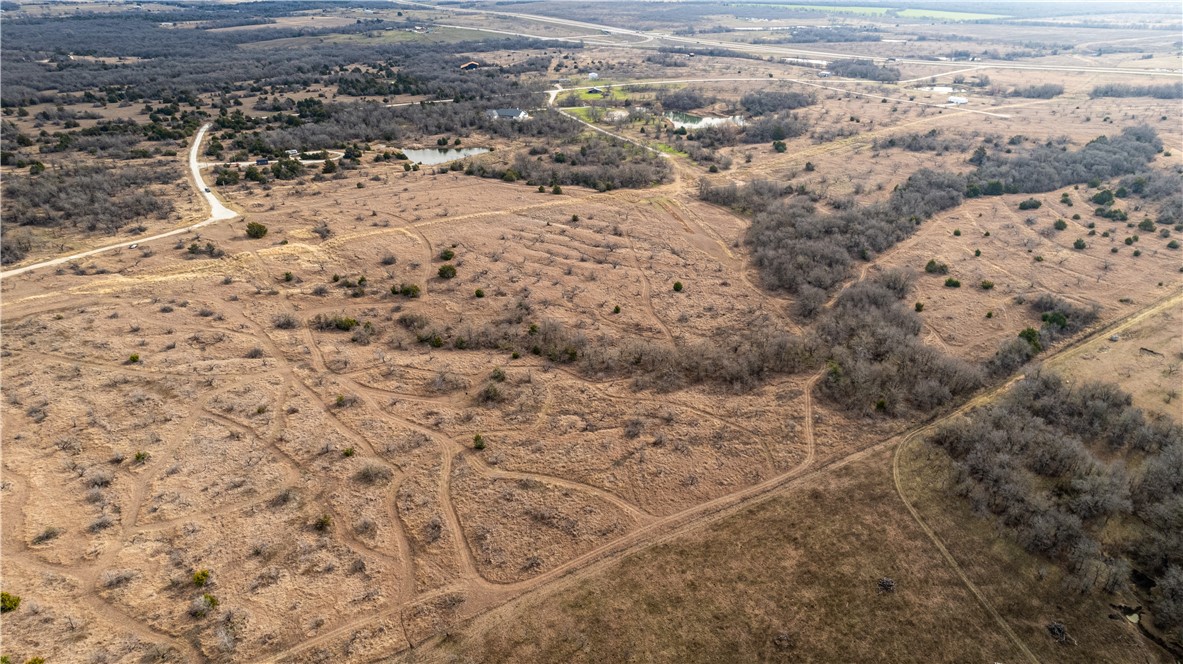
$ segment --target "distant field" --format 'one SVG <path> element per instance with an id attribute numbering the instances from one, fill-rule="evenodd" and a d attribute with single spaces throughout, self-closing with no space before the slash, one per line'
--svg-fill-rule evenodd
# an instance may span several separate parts
<path id="1" fill-rule="evenodd" d="M 288 48 L 317 43 L 355 43 L 384 44 L 406 42 L 418 42 L 431 43 L 473 41 L 482 39 L 487 37 L 478 31 L 449 28 L 438 28 L 429 33 L 418 33 L 399 30 L 379 31 L 356 34 L 343 34 L 335 33 L 268 40 L 243 44 L 247 48 Z"/>
<path id="2" fill-rule="evenodd" d="M 929 18 L 951 20 L 976 20 L 998 18 L 1005 18 L 1005 15 L 997 14 L 990 14 L 924 9 L 905 9 L 898 12 L 898 16 L 909 18 Z"/>
<path id="3" fill-rule="evenodd" d="M 939 10 L 917 9 L 903 9 L 895 11 L 898 16 L 908 18 L 928 18 L 948 20 L 973 20 L 997 18 L 1003 18 L 1004 15 Z M 888 7 L 823 5 L 789 4 L 778 4 L 773 6 L 794 9 L 823 12 L 883 16 L 894 9 Z"/>

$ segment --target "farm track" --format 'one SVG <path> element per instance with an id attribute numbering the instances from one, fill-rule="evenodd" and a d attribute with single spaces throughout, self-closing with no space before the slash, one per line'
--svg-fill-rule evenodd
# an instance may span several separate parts
<path id="1" fill-rule="evenodd" d="M 528 580 L 502 586 L 502 592 L 470 599 L 468 606 L 474 607 L 469 620 L 499 606 L 526 596 L 536 597 L 540 593 L 553 594 L 627 556 L 715 522 L 722 518 L 763 502 L 807 480 L 894 447 L 897 459 L 900 446 L 917 439 L 948 421 L 1003 394 L 1020 377 L 1015 377 L 976 396 L 959 407 L 907 432 L 815 466 L 816 446 L 813 422 L 813 388 L 822 375 L 818 373 L 806 385 L 805 419 L 806 457 L 801 463 L 789 471 L 737 492 L 706 502 L 643 526 L 613 542 L 576 558 L 561 566 Z M 1125 328 L 1164 308 L 1178 305 L 1183 299 L 1183 291 L 1098 328 L 1086 336 L 1057 349 L 1043 360 L 1046 364 L 1063 355 L 1070 355 L 1089 342 Z M 963 571 L 940 539 L 934 539 L 944 558 L 961 580 L 1012 642 L 1033 661 L 1038 661 Z M 278 661 L 327 643 L 387 614 L 357 619 L 338 626 L 296 647 L 272 656 L 268 661 Z M 899 496 L 923 530 L 932 538 L 937 538 L 904 495 L 900 486 L 899 473 L 893 460 L 893 476 Z"/>
<path id="2" fill-rule="evenodd" d="M 438 401 L 394 392 L 362 383 L 347 373 L 330 370 L 314 335 L 304 328 L 301 338 L 311 357 L 295 357 L 274 341 L 265 324 L 246 318 L 254 328 L 254 336 L 279 366 L 252 372 L 190 372 L 147 369 L 39 352 L 30 354 L 60 363 L 141 376 L 163 375 L 187 379 L 218 377 L 237 379 L 219 386 L 219 392 L 269 376 L 282 377 L 275 416 L 264 434 L 211 410 L 207 399 L 191 405 L 185 417 L 190 424 L 205 419 L 248 437 L 278 460 L 289 485 L 313 470 L 280 447 L 284 426 L 284 403 L 292 391 L 321 406 L 327 420 L 353 444 L 394 473 L 383 500 L 396 535 L 396 552 L 372 547 L 349 532 L 341 535 L 344 545 L 400 569 L 396 598 L 378 613 L 345 619 L 297 646 L 268 657 L 273 660 L 296 657 L 378 619 L 397 616 L 409 643 L 404 614 L 408 606 L 455 592 L 468 592 L 468 620 L 521 597 L 557 592 L 627 556 L 698 529 L 770 499 L 803 482 L 895 446 L 892 471 L 896 490 L 910 513 L 960 579 L 1008 637 L 1031 661 L 1036 659 L 968 577 L 904 494 L 898 462 L 904 448 L 943 422 L 1002 395 L 1011 383 L 993 388 L 938 419 L 909 432 L 818 464 L 815 439 L 813 391 L 822 374 L 813 375 L 804 386 L 804 458 L 789 470 L 734 492 L 660 518 L 604 488 L 539 473 L 494 469 L 436 429 L 389 412 L 379 401 L 379 396 Z M 452 501 L 452 466 L 461 455 L 477 475 L 505 479 L 529 479 L 589 494 L 624 511 L 637 526 L 621 537 L 530 579 L 508 583 L 491 582 L 481 574 Z M 384 454 L 336 414 L 323 393 L 301 379 L 296 367 L 309 362 L 314 372 L 333 377 L 354 390 L 366 411 L 397 426 L 429 437 L 442 459 L 436 497 L 453 542 L 460 575 L 451 584 L 417 594 L 411 544 L 394 499 L 407 470 L 385 460 Z M 204 659 L 186 631 L 175 635 L 155 629 L 127 614 L 101 596 L 100 577 L 124 548 L 114 545 L 87 567 L 69 569 L 41 561 L 22 539 L 29 481 L 14 474 L 18 515 L 5 519 L 5 541 L 19 543 L 18 550 L 4 552 L 19 564 L 73 576 L 82 583 L 82 601 L 106 623 L 132 632 L 142 639 L 174 647 L 193 662 Z M 330 255 L 351 243 L 387 233 L 400 233 L 425 243 L 428 259 L 435 254 L 421 228 L 439 223 L 477 221 L 492 215 L 521 214 L 572 204 L 571 199 L 558 199 L 514 208 L 438 218 L 340 236 L 318 245 L 295 244 L 252 255 L 256 265 L 281 252 L 307 252 L 318 256 Z M 132 477 L 132 499 L 119 524 L 125 539 L 265 503 L 262 497 L 236 501 L 200 515 L 140 524 L 141 510 L 149 487 L 162 469 L 147 473 L 118 472 Z M 1044 363 L 1067 357 L 1091 340 L 1124 328 L 1179 300 L 1179 294 L 1124 317 L 1048 355 Z M 743 268 L 719 234 L 676 197 L 660 205 L 690 233 L 697 231 L 717 243 L 726 257 Z M 924 122 L 955 116 L 957 112 L 923 119 L 810 148 L 796 156 L 801 159 L 860 146 L 879 135 Z M 627 239 L 643 285 L 647 313 L 671 342 L 675 335 L 653 307 L 652 288 L 632 237 Z M 771 472 L 775 472 L 775 458 L 761 434 L 742 424 L 700 408 L 680 406 L 753 437 L 763 445 Z M 0 273 L 1 279 L 128 245 L 121 243 Z M 589 386 L 603 398 L 621 401 L 663 403 L 610 393 L 607 388 L 620 381 L 591 381 L 568 371 L 568 376 Z M 226 217 L 215 208 L 210 218 L 199 224 L 137 240 L 141 243 L 186 232 L 234 215 Z M 691 178 L 681 177 L 660 190 L 677 197 L 690 196 Z M 769 307 L 782 304 L 752 282 L 744 271 L 744 281 Z M 207 266 L 183 266 L 169 275 L 187 275 L 211 269 Z M 318 496 L 337 522 L 346 523 L 345 516 Z M 639 200 L 641 195 L 619 192 L 600 196 Z M 544 420 L 552 398 L 548 395 L 535 426 Z M 652 150 L 646 146 L 584 122 L 594 129 Z M 195 156 L 207 126 L 200 130 L 191 151 Z M 948 347 L 935 329 L 929 328 L 939 346 Z M 74 302 L 86 302 L 81 290 L 74 293 Z M 867 278 L 869 262 L 854 282 Z M 688 167 L 673 159 L 677 173 Z M 192 171 L 200 190 L 202 183 L 198 170 Z M 327 306 L 317 310 L 338 310 L 340 306 Z"/>
<path id="3" fill-rule="evenodd" d="M 967 574 L 951 553 L 943 539 L 928 525 L 906 494 L 899 460 L 911 444 L 937 429 L 942 424 L 979 407 L 984 406 L 1001 396 L 1016 382 L 1023 377 L 1018 376 L 968 401 L 947 415 L 905 435 L 892 454 L 892 477 L 895 491 L 913 519 L 937 549 L 943 559 L 1007 637 L 1031 663 L 1040 661 L 1018 636 Z M 1104 325 L 1084 336 L 1058 349 L 1043 361 L 1043 365 L 1058 364 L 1074 356 L 1090 343 L 1120 332 L 1164 310 L 1183 305 L 1183 290 L 1163 298 L 1147 307 Z"/>

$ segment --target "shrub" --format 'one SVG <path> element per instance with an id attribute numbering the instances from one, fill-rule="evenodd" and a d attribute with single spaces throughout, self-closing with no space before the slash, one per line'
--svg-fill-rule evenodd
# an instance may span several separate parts
<path id="1" fill-rule="evenodd" d="M 209 570 L 205 569 L 201 569 L 194 572 L 192 576 L 193 584 L 198 587 L 204 587 L 208 582 L 211 574 Z"/>
<path id="2" fill-rule="evenodd" d="M 1040 341 L 1040 336 L 1039 331 L 1031 327 L 1027 327 L 1018 334 L 1018 337 L 1028 343 L 1033 351 L 1038 352 L 1042 350 L 1042 345 Z"/>
<path id="3" fill-rule="evenodd" d="M 935 259 L 931 259 L 924 268 L 926 273 L 935 274 L 948 274 L 948 267 L 946 264 L 937 262 Z"/>
<path id="4" fill-rule="evenodd" d="M 263 224 L 256 222 L 249 222 L 246 227 L 246 232 L 247 236 L 253 239 L 259 239 L 265 236 L 269 229 Z"/>
<path id="5" fill-rule="evenodd" d="M 331 316 L 322 313 L 314 317 L 308 324 L 315 329 L 325 331 L 329 330 L 350 331 L 360 324 L 358 320 L 353 318 L 338 314 Z"/>
<path id="6" fill-rule="evenodd" d="M 452 249 L 445 249 L 440 252 L 439 257 L 441 260 L 448 261 L 455 257 L 455 253 Z"/>
<path id="7" fill-rule="evenodd" d="M 355 478 L 360 482 L 367 484 L 374 484 L 381 481 L 384 481 L 391 477 L 391 471 L 381 466 L 373 464 L 368 464 L 356 473 Z"/>
<path id="8" fill-rule="evenodd" d="M 1060 231 L 1064 230 L 1068 227 L 1065 221 L 1061 219 L 1057 219 L 1053 225 L 1056 231 Z"/>
<path id="9" fill-rule="evenodd" d="M 552 187 L 551 192 L 554 195 L 561 195 L 563 192 L 561 186 L 557 184 L 556 184 Z"/>
<path id="10" fill-rule="evenodd" d="M 1176 240 L 1172 240 L 1166 244 L 1167 248 L 1174 250 L 1180 248 L 1180 243 Z"/>
<path id="11" fill-rule="evenodd" d="M 991 281 L 987 280 L 983 280 L 980 284 L 980 288 L 984 290 L 988 290 L 993 289 L 995 284 Z"/>
<path id="12" fill-rule="evenodd" d="M 342 451 L 342 455 L 347 458 L 352 457 L 357 453 L 353 447 L 347 447 Z M 339 406 L 344 404 L 345 400 L 344 395 L 339 395 L 336 402 Z"/>
<path id="13" fill-rule="evenodd" d="M 1042 206 L 1042 202 L 1037 199 L 1029 198 L 1025 200 L 1020 202 L 1018 206 L 1019 210 L 1026 210 L 1037 209 Z"/>
<path id="14" fill-rule="evenodd" d="M 945 286 L 951 288 L 959 288 L 961 285 L 960 281 L 952 277 L 948 277 L 945 282 Z"/>
<path id="15" fill-rule="evenodd" d="M 485 449 L 486 445 L 485 441 L 481 434 L 475 434 L 473 440 L 473 445 L 474 449 L 479 450 Z"/>
<path id="16" fill-rule="evenodd" d="M 326 532 L 330 530 L 332 526 L 332 519 L 330 515 L 324 514 L 315 521 L 313 525 L 318 532 Z"/>
<path id="17" fill-rule="evenodd" d="M 924 304 L 921 302 L 916 302 L 914 306 L 914 310 L 917 312 L 922 312 L 924 308 Z"/>
<path id="18" fill-rule="evenodd" d="M 618 314 L 622 311 L 619 305 L 615 305 L 613 311 L 614 314 Z M 1177 246 L 1174 247 L 1170 247 L 1175 249 L 1178 245 L 1178 243 L 1173 241 L 1171 242 Z"/>
<path id="19" fill-rule="evenodd" d="M 955 229 L 952 234 L 956 237 L 960 237 L 961 236 L 961 232 L 959 229 Z"/>
<path id="20" fill-rule="evenodd" d="M 1077 250 L 1084 250 L 1087 246 L 1086 242 L 1082 239 L 1079 238 L 1074 241 L 1073 247 Z"/>
<path id="21" fill-rule="evenodd" d="M 398 294 L 410 298 L 418 298 L 421 293 L 421 289 L 418 285 L 404 283 L 398 286 L 391 286 L 391 294 Z"/>
<path id="22" fill-rule="evenodd" d="M 48 527 L 32 539 L 32 544 L 42 544 L 58 537 L 63 532 L 61 529 L 54 527 Z"/>
<path id="23" fill-rule="evenodd" d="M 457 273 L 456 267 L 450 264 L 443 264 L 438 270 L 438 276 L 442 279 L 451 279 L 455 277 Z"/>
<path id="24" fill-rule="evenodd" d="M 497 403 L 503 401 L 504 397 L 500 389 L 494 384 L 490 383 L 483 387 L 476 397 L 476 401 L 481 404 Z"/>
<path id="25" fill-rule="evenodd" d="M 21 602 L 21 597 L 5 592 L 0 592 L 0 613 L 6 613 L 14 611 L 18 608 Z"/>
<path id="26" fill-rule="evenodd" d="M 475 297 L 478 298 L 483 298 L 485 295 L 484 289 L 478 288 L 475 291 Z"/>
<path id="27" fill-rule="evenodd" d="M 298 320 L 293 316 L 289 314 L 281 314 L 273 317 L 273 325 L 278 329 L 295 329 L 298 325 Z"/>
<path id="28" fill-rule="evenodd" d="M 683 284 L 679 281 L 675 281 L 673 285 L 673 290 L 676 292 L 682 292 L 684 287 L 683 288 Z"/>
<path id="29" fill-rule="evenodd" d="M 219 602 L 217 598 L 211 594 L 206 593 L 199 597 L 194 599 L 190 606 L 189 612 L 191 616 L 200 618 L 206 616 L 208 612 L 214 609 L 218 606 Z"/>

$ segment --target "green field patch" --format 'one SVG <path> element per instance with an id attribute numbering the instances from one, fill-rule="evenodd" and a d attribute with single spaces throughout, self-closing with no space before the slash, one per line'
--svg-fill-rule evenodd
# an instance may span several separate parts
<path id="1" fill-rule="evenodd" d="M 898 16 L 906 18 L 929 18 L 947 20 L 976 20 L 1005 18 L 1005 15 L 939 10 L 917 9 L 904 9 L 897 12 Z"/>
<path id="2" fill-rule="evenodd" d="M 654 148 L 659 151 L 671 155 L 683 157 L 687 156 L 687 153 L 683 152 L 672 146 L 665 143 L 658 142 L 653 145 Z"/>
<path id="3" fill-rule="evenodd" d="M 613 87 L 598 86 L 602 93 L 594 93 L 589 90 L 582 90 L 578 91 L 578 95 L 579 99 L 584 101 L 607 100 L 623 100 L 628 96 L 621 88 Z"/>
<path id="4" fill-rule="evenodd" d="M 591 115 L 590 117 L 591 107 L 572 107 L 563 109 L 565 112 L 577 117 L 587 122 L 591 122 Z"/>

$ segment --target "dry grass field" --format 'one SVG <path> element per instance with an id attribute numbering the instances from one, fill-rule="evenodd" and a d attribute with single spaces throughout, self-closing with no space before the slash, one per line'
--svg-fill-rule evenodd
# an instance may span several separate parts
<path id="1" fill-rule="evenodd" d="M 1147 168 L 1169 175 L 1183 164 L 1178 100 L 1089 97 L 1094 86 L 1129 81 L 1109 68 L 1150 66 L 1126 52 L 1073 59 L 1062 53 L 1020 61 L 1035 72 L 977 61 L 957 70 L 993 80 L 958 107 L 928 86 L 953 82 L 949 63 L 902 62 L 900 83 L 824 79 L 770 51 L 754 59 L 676 53 L 683 67 L 655 62 L 663 22 L 645 17 L 647 34 L 589 34 L 586 25 L 432 9 L 407 10 L 407 19 L 449 24 L 428 35 L 336 33 L 249 42 L 244 49 L 281 50 L 325 43 L 470 41 L 494 30 L 559 38 L 586 37 L 574 72 L 557 41 L 544 56 L 569 68 L 522 75 L 523 83 L 587 87 L 591 70 L 624 93 L 602 105 L 651 106 L 688 87 L 712 99 L 696 114 L 729 118 L 756 91 L 810 92 L 816 102 L 794 112 L 810 129 L 783 142 L 721 145 L 713 169 L 684 155 L 694 146 L 657 113 L 579 125 L 667 155 L 668 181 L 643 188 L 557 187 L 373 158 L 385 151 L 452 144 L 493 149 L 463 163 L 492 168 L 553 153 L 542 138 L 469 130 L 361 142 L 356 166 L 288 180 L 216 185 L 212 161 L 192 183 L 183 141 L 152 157 L 187 176 L 152 190 L 175 207 L 131 236 L 32 226 L 30 253 L 2 278 L 0 501 L 3 587 L 23 602 L 3 617 L 3 654 L 48 662 L 1089 661 L 1171 661 L 1171 657 L 1108 607 L 1139 601 L 1130 591 L 1082 596 L 1069 590 L 1059 566 L 1025 552 L 955 494 L 951 459 L 924 439 L 933 424 L 1006 393 L 1006 378 L 986 383 L 970 403 L 874 417 L 824 397 L 817 384 L 834 370 L 816 357 L 805 371 L 757 375 L 745 389 L 705 376 L 696 381 L 634 367 L 651 348 L 706 357 L 782 333 L 815 338 L 818 326 L 794 315 L 795 297 L 766 288 L 747 240 L 752 216 L 700 200 L 700 187 L 773 180 L 810 193 L 824 212 L 885 201 L 920 168 L 962 173 L 983 140 L 1019 153 L 1055 141 L 1074 151 L 1098 136 L 1147 123 L 1165 145 Z M 977 365 L 1041 318 L 1026 303 L 1047 292 L 1099 315 L 1089 330 L 1046 349 L 1045 365 L 1073 381 L 1116 381 L 1142 409 L 1180 420 L 1182 252 L 1174 228 L 1137 229 L 1159 206 L 1130 197 L 1126 222 L 1095 216 L 1091 197 L 1116 178 L 1039 193 L 972 197 L 923 221 L 910 236 L 853 267 L 828 296 L 897 269 L 909 273 L 923 343 Z M 275 28 L 345 28 L 360 14 L 282 16 Z M 40 103 L 8 121 L 24 134 L 63 129 Z M 135 105 L 98 104 L 80 127 L 146 115 Z M 268 93 L 291 102 L 349 101 L 328 86 Z M 205 186 L 237 217 L 153 239 L 206 219 Z M 1065 92 L 1048 100 L 1005 96 L 1009 87 L 1061 83 Z M 1153 62 L 1179 63 L 1158 32 L 1115 30 L 1155 46 Z M 932 131 L 946 147 L 912 152 L 887 141 Z M 955 24 L 957 33 L 1013 45 L 995 25 Z M 38 262 L 138 238 L 141 243 L 49 266 Z M 881 55 L 883 42 L 805 44 Z M 505 68 L 528 60 L 507 49 L 479 55 Z M 1076 643 L 1066 647 L 1047 636 L 1050 621 L 1067 624 Z M 79 154 L 81 162 L 122 169 L 124 162 Z M 426 100 L 425 93 L 392 95 L 384 103 Z M 930 259 L 945 264 L 948 274 L 925 274 Z M 928 31 L 916 15 L 900 32 Z M 1111 39 L 1098 28 L 1079 39 Z"/>

